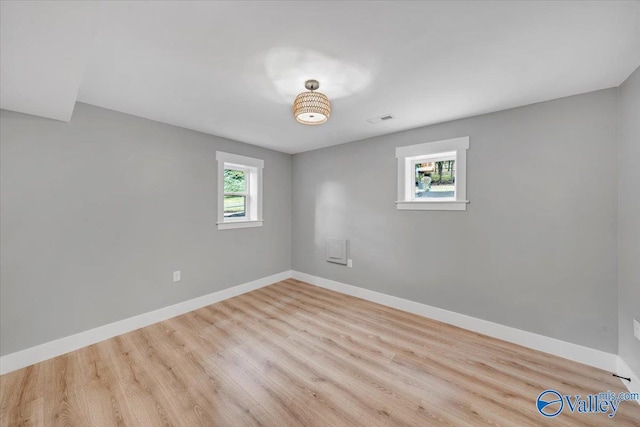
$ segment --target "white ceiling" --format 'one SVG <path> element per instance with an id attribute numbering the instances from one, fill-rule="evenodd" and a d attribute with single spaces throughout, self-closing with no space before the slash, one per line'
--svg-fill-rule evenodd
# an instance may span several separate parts
<path id="1" fill-rule="evenodd" d="M 69 122 L 72 114 L 83 73 L 98 21 L 101 6 L 99 2 L 59 1 L 0 1 L 0 108 Z"/>
<path id="2" fill-rule="evenodd" d="M 2 108 L 69 121 L 70 106 L 79 86 L 78 101 L 290 153 L 294 153 L 436 123 L 619 85 L 640 63 L 640 1 L 567 2 L 336 2 L 332 1 L 294 2 L 127 2 L 103 2 L 96 21 L 96 2 L 2 2 Z M 292 119 L 291 105 L 296 94 L 304 90 L 303 82 L 311 77 L 320 80 L 321 89 L 332 101 L 332 117 L 322 126 L 302 126 Z M 371 125 L 366 119 L 392 113 L 396 119 Z"/>

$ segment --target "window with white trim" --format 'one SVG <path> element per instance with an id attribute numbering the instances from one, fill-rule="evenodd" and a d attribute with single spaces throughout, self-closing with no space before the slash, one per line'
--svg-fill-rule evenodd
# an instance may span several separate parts
<path id="1" fill-rule="evenodd" d="M 219 230 L 237 228 L 258 227 L 263 225 L 262 210 L 262 181 L 264 160 L 217 151 L 216 156 L 218 167 L 218 218 L 217 225 Z"/>
<path id="2" fill-rule="evenodd" d="M 398 165 L 398 197 L 396 202 L 397 210 L 465 210 L 468 202 L 466 192 L 466 153 L 469 147 L 469 137 L 451 139 L 395 148 Z"/>

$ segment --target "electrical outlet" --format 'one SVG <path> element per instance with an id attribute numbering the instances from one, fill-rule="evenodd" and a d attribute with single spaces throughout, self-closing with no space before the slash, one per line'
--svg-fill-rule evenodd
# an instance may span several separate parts
<path id="1" fill-rule="evenodd" d="M 634 335 L 639 341 L 640 339 L 640 323 L 638 320 L 634 319 L 633 318 L 634 331 Z"/>
<path id="2" fill-rule="evenodd" d="M 353 266 L 353 264 L 352 259 L 348 259 L 347 262 L 347 266 L 348 268 L 352 268 Z"/>
<path id="3" fill-rule="evenodd" d="M 180 281 L 181 279 L 181 272 L 179 271 L 174 271 L 173 274 L 173 281 L 176 282 Z"/>

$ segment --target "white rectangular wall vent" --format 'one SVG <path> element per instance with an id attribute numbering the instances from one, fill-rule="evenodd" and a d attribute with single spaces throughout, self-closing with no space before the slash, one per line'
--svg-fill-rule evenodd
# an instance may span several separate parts
<path id="1" fill-rule="evenodd" d="M 345 239 L 334 237 L 328 237 L 326 243 L 326 261 L 328 262 L 340 264 L 347 265 L 347 240 Z"/>
<path id="2" fill-rule="evenodd" d="M 392 120 L 395 117 L 391 114 L 386 114 L 378 117 L 367 119 L 368 122 L 374 124 L 384 121 Z"/>

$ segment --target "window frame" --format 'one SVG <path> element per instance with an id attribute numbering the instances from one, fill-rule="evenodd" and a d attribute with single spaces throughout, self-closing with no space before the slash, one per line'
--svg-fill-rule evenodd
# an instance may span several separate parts
<path id="1" fill-rule="evenodd" d="M 263 175 L 264 161 L 260 159 L 223 152 L 217 150 L 216 157 L 218 168 L 217 174 L 218 178 L 218 190 L 217 195 L 218 205 L 217 226 L 218 230 L 254 227 L 259 227 L 263 225 L 262 207 L 263 193 Z M 225 193 L 224 188 L 224 173 L 225 169 L 240 170 L 245 171 L 245 193 L 241 194 L 236 192 L 230 193 Z M 241 217 L 224 217 L 224 199 L 225 195 L 245 195 L 245 216 Z"/>
<path id="2" fill-rule="evenodd" d="M 397 185 L 398 183 L 396 206 L 398 210 L 466 210 L 468 202 L 466 191 L 466 171 L 467 161 L 466 157 L 469 146 L 469 136 L 400 147 L 396 147 L 397 169 Z M 415 164 L 427 159 L 434 161 L 441 159 L 455 160 L 455 178 L 454 197 L 441 199 L 416 199 L 415 194 L 416 187 L 415 180 Z"/>

